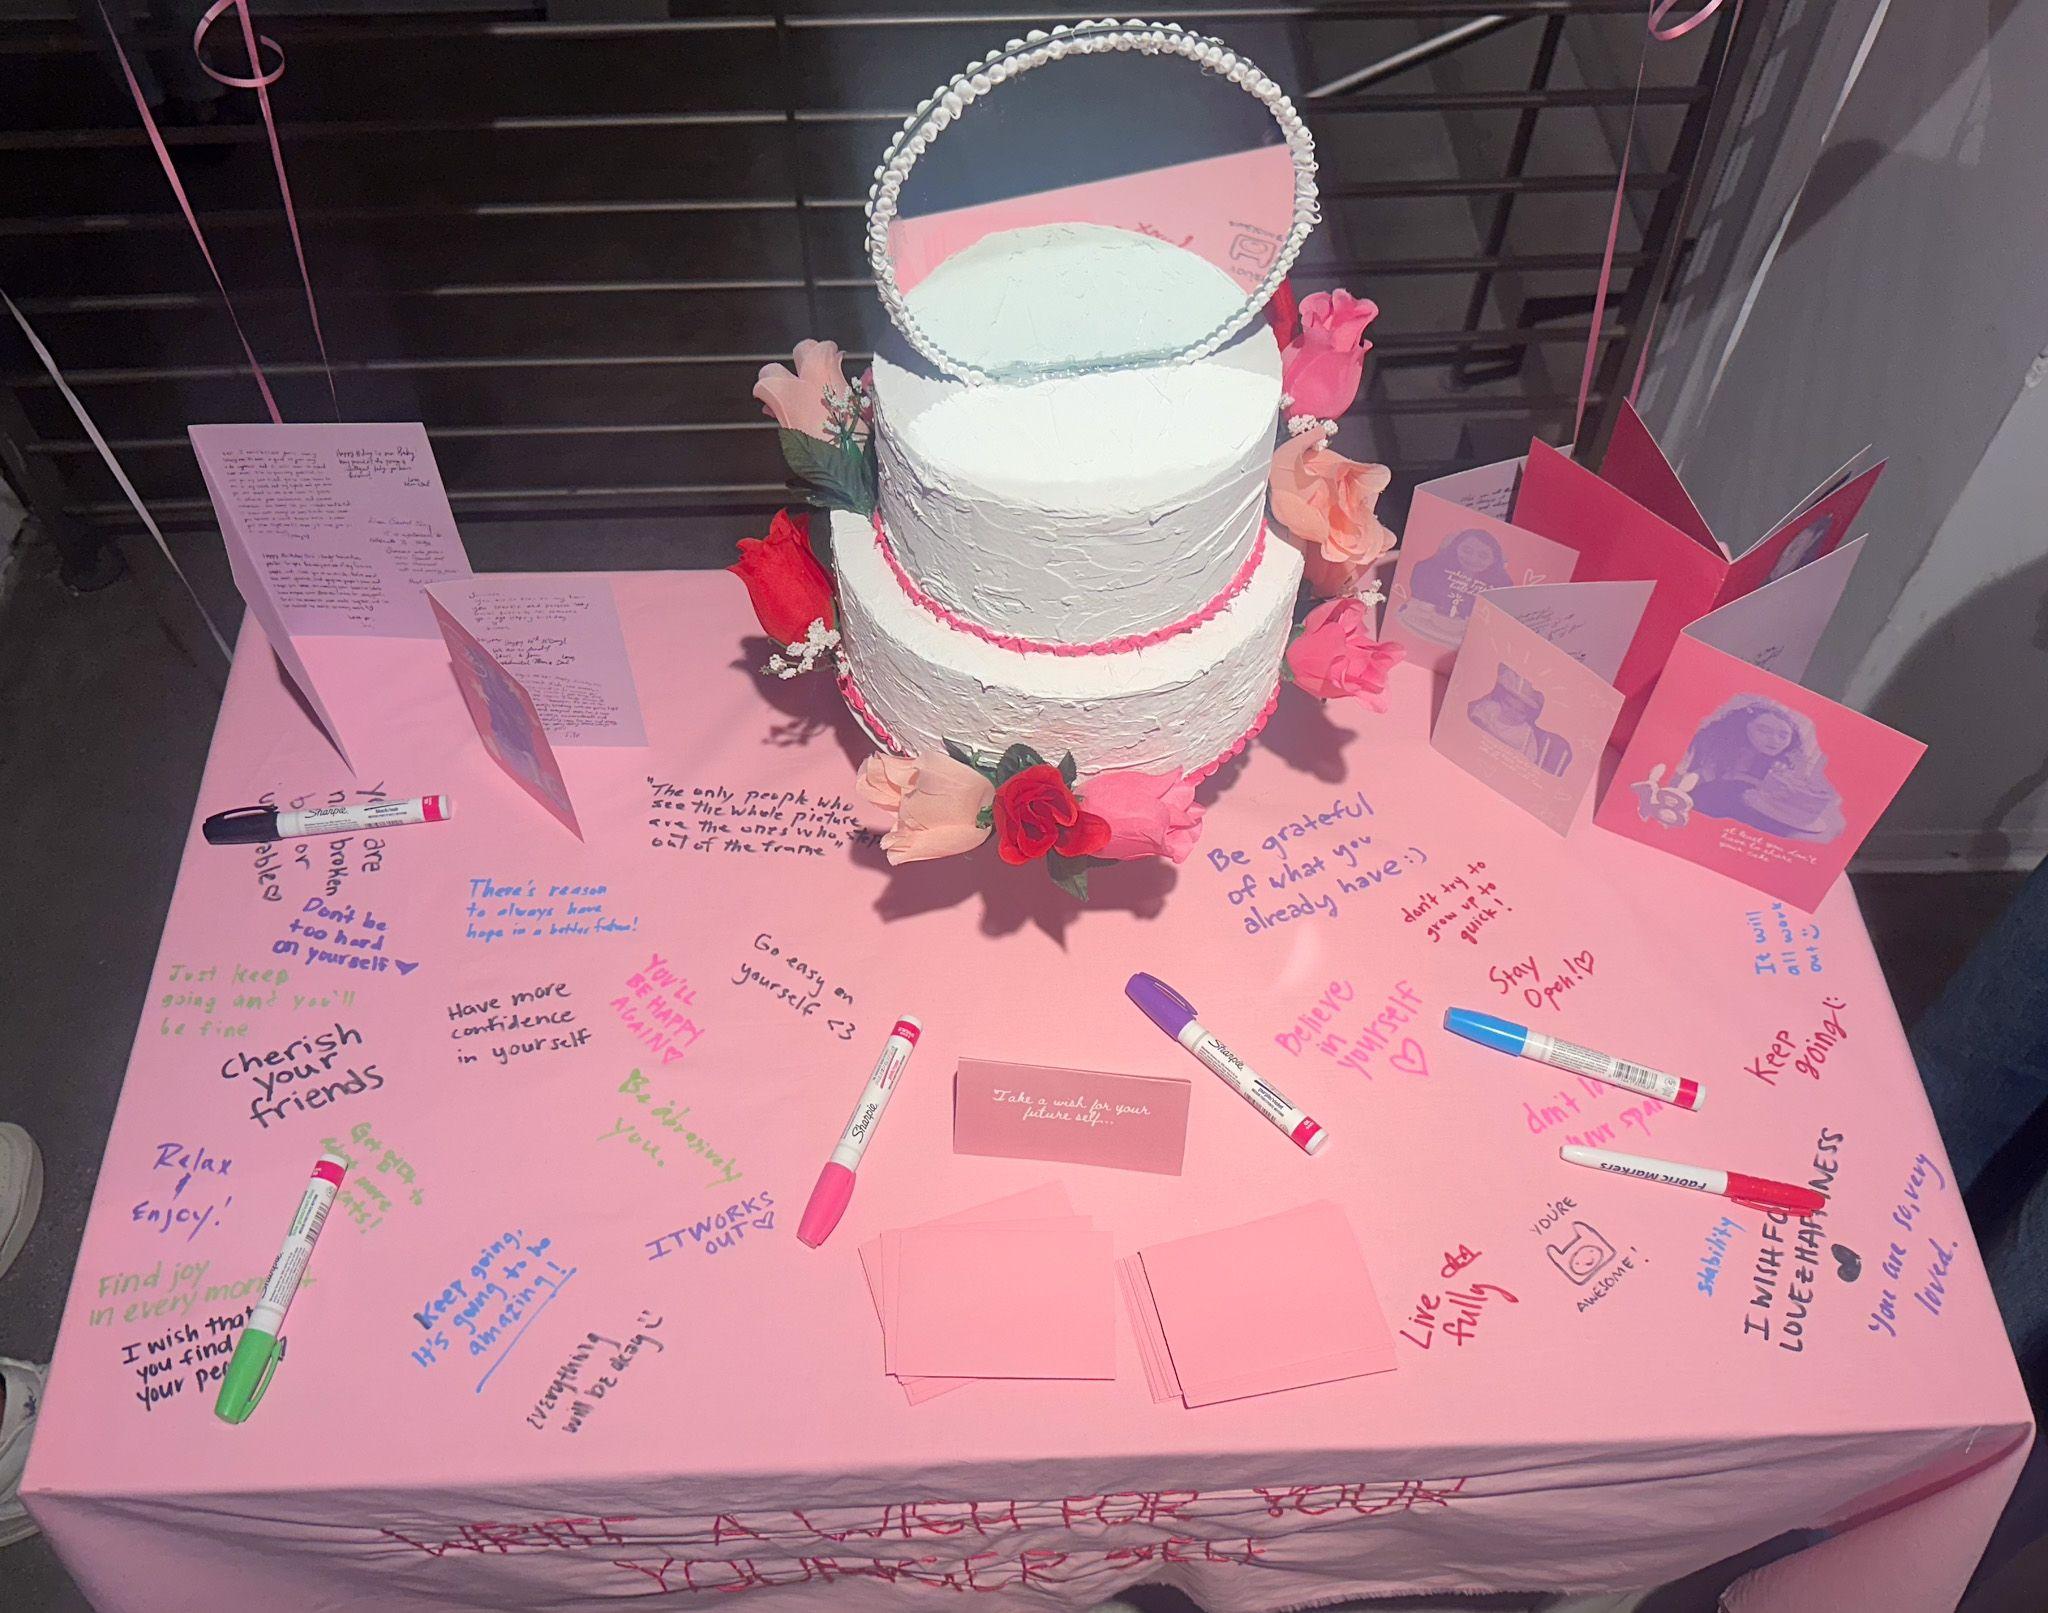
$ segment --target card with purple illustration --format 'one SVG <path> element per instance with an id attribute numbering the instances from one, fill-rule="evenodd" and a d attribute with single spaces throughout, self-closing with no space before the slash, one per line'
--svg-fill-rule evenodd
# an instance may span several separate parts
<path id="1" fill-rule="evenodd" d="M 1594 817 L 1599 826 L 1703 865 L 1810 912 L 1834 882 L 1926 749 L 1922 743 L 1803 687 L 1799 681 L 1858 556 L 1860 540 L 1712 612 L 1682 632 Z"/>
<path id="2" fill-rule="evenodd" d="M 1551 584 L 1490 592 L 1477 600 L 1432 733 L 1433 748 L 1561 835 L 1568 833 L 1597 777 L 1599 762 L 1623 699 L 1610 680 L 1642 614 L 1650 585 L 1637 583 Z"/>
<path id="3" fill-rule="evenodd" d="M 1441 482 L 1420 486 L 1414 494 L 1382 625 L 1382 638 L 1405 645 L 1410 661 L 1440 673 L 1450 668 L 1465 634 L 1475 599 L 1487 590 L 1569 580 L 1578 558 L 1569 546 L 1544 538 L 1438 491 Z"/>
<path id="4" fill-rule="evenodd" d="M 955 1077 L 953 1150 L 957 1153 L 1044 1160 L 1177 1175 L 1181 1173 L 1191 1092 L 1188 1080 L 962 1058 Z"/>
<path id="5" fill-rule="evenodd" d="M 573 834 L 582 837 L 565 780 L 531 695 L 441 603 L 429 596 L 430 608 L 446 643 L 457 684 L 483 747 L 500 769 Z"/>

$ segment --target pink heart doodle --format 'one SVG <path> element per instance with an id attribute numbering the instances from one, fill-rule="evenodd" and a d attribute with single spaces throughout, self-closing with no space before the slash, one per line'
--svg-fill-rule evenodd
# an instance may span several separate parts
<path id="1" fill-rule="evenodd" d="M 1404 1038 L 1401 1048 L 1388 1059 L 1391 1067 L 1399 1072 L 1420 1077 L 1427 1077 L 1429 1073 L 1424 1052 L 1416 1038 Z"/>

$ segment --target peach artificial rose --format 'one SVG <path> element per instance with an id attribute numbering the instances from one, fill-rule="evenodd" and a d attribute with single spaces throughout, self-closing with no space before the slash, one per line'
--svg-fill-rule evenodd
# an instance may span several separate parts
<path id="1" fill-rule="evenodd" d="M 857 438 L 865 438 L 867 428 L 854 407 L 853 393 L 844 376 L 842 352 L 835 342 L 806 339 L 793 348 L 794 371 L 775 362 L 761 367 L 753 393 L 780 427 L 827 442 L 840 442 L 843 428 Z"/>
<path id="2" fill-rule="evenodd" d="M 1394 546 L 1395 536 L 1376 516 L 1376 504 L 1391 482 L 1391 471 L 1382 464 L 1353 462 L 1329 447 L 1322 433 L 1312 428 L 1294 435 L 1273 454 L 1270 483 L 1273 516 L 1303 547 L 1318 549 L 1323 559 L 1355 566 L 1374 561 Z"/>
<path id="3" fill-rule="evenodd" d="M 894 823 L 880 843 L 891 865 L 950 856 L 975 849 L 987 839 L 992 828 L 979 820 L 993 805 L 994 788 L 984 775 L 944 754 L 929 752 L 907 759 L 877 753 L 862 764 L 857 780 L 860 793 L 878 808 L 894 814 Z"/>

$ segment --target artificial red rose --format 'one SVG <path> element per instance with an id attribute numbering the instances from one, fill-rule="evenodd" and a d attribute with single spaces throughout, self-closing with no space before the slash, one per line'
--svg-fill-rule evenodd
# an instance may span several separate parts
<path id="1" fill-rule="evenodd" d="M 1055 850 L 1071 858 L 1098 854 L 1110 839 L 1111 829 L 1107 819 L 1083 809 L 1058 769 L 1049 763 L 1024 768 L 997 787 L 992 807 L 1000 857 L 1010 864 L 1022 864 L 1042 857 Z"/>
<path id="2" fill-rule="evenodd" d="M 744 538 L 738 541 L 739 563 L 727 568 L 744 582 L 761 626 L 778 645 L 785 646 L 802 640 L 813 622 L 821 620 L 828 631 L 836 626 L 831 580 L 809 545 L 809 515 L 778 511 L 765 538 Z"/>
<path id="3" fill-rule="evenodd" d="M 1265 317 L 1275 336 L 1278 344 L 1283 350 L 1296 341 L 1300 329 L 1297 302 L 1290 280 L 1284 279 L 1265 307 Z"/>

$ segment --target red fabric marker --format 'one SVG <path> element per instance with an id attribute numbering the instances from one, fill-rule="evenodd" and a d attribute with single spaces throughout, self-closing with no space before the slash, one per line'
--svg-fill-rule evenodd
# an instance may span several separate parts
<path id="1" fill-rule="evenodd" d="M 1826 1196 L 1816 1190 L 1745 1174 L 1692 1166 L 1577 1145 L 1564 1145 L 1559 1152 L 1564 1161 L 1612 1173 L 1681 1186 L 1734 1199 L 1761 1209 L 1802 1217 L 1816 1214 L 1827 1206 Z"/>

